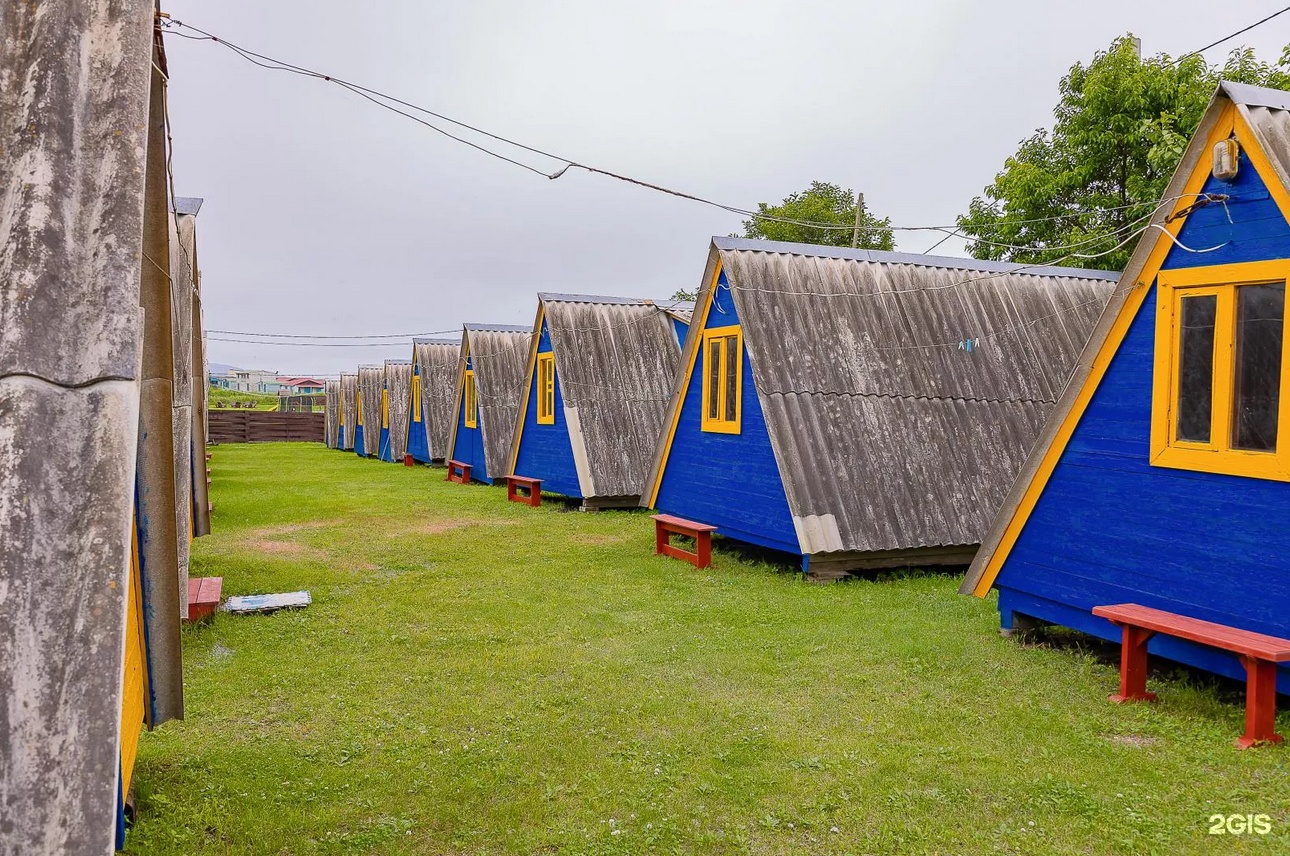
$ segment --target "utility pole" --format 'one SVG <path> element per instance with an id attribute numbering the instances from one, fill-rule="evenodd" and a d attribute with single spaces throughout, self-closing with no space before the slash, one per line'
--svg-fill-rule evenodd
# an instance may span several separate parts
<path id="1" fill-rule="evenodd" d="M 863 192 L 857 192 L 855 225 L 853 230 L 852 247 L 858 249 L 860 236 L 860 228 L 862 220 L 862 214 L 864 210 L 864 196 Z"/>

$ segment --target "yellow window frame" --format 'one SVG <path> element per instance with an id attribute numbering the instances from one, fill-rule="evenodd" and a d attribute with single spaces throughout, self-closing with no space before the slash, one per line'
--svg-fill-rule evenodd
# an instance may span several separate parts
<path id="1" fill-rule="evenodd" d="M 389 402 L 388 389 L 383 389 L 381 397 L 382 429 L 389 429 Z"/>
<path id="2" fill-rule="evenodd" d="M 536 419 L 538 425 L 555 425 L 555 361 L 553 352 L 538 354 L 536 365 L 537 389 L 537 412 Z"/>
<path id="3" fill-rule="evenodd" d="M 1157 276 L 1157 309 L 1153 388 L 1150 463 L 1154 466 L 1290 482 L 1290 345 L 1290 311 L 1283 317 L 1283 348 L 1281 366 L 1281 391 L 1278 404 L 1278 437 L 1275 452 L 1231 448 L 1236 356 L 1236 293 L 1239 286 L 1290 283 L 1290 261 L 1277 260 L 1162 271 Z M 1177 406 L 1179 391 L 1180 311 L 1183 298 L 1216 295 L 1210 442 L 1177 440 Z"/>
<path id="4" fill-rule="evenodd" d="M 477 412 L 477 393 L 475 381 L 475 374 L 473 370 L 466 370 L 464 374 L 463 389 L 464 423 L 465 428 L 477 428 L 478 423 Z"/>
<path id="5" fill-rule="evenodd" d="M 701 430 L 705 432 L 732 434 L 741 434 L 742 368 L 743 350 L 741 325 L 733 325 L 706 329 L 702 338 L 702 393 Z M 733 389 L 726 381 L 730 374 L 729 349 L 724 342 L 731 339 L 735 341 L 735 360 Z M 709 364 L 713 357 L 713 342 L 721 342 L 716 352 L 717 366 L 713 367 Z M 733 418 L 727 418 L 729 399 L 734 395 Z M 714 403 L 717 416 L 710 416 Z"/>
<path id="6" fill-rule="evenodd" d="M 356 391 L 356 427 L 364 427 L 363 410 L 363 403 L 361 390 Z"/>
<path id="7" fill-rule="evenodd" d="M 422 414 L 421 379 L 419 374 L 414 373 L 411 380 L 411 401 L 412 423 L 421 423 Z"/>

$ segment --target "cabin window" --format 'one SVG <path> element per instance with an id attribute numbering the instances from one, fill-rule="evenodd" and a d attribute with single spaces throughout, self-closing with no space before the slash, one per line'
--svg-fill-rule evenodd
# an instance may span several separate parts
<path id="1" fill-rule="evenodd" d="M 389 406 L 388 389 L 382 389 L 381 401 L 382 429 L 389 429 Z"/>
<path id="2" fill-rule="evenodd" d="M 363 414 L 363 405 L 361 390 L 356 393 L 356 427 L 361 427 L 364 425 Z"/>
<path id="3" fill-rule="evenodd" d="M 1279 439 L 1280 425 L 1290 423 L 1290 413 L 1283 414 L 1282 382 L 1287 373 L 1285 291 L 1290 262 L 1262 262 L 1160 272 L 1159 277 L 1155 392 L 1153 398 L 1152 460 L 1153 465 L 1270 479 L 1290 480 L 1290 437 Z"/>
<path id="4" fill-rule="evenodd" d="M 555 362 L 553 353 L 546 353 L 537 355 L 537 424 L 554 425 L 555 419 Z"/>
<path id="5" fill-rule="evenodd" d="M 413 374 L 411 381 L 411 399 L 412 421 L 420 424 L 422 411 L 421 386 L 420 378 L 419 374 Z"/>
<path id="6" fill-rule="evenodd" d="M 742 332 L 738 325 L 705 330 L 703 336 L 703 383 L 701 427 L 703 431 L 734 434 L 740 433 L 741 419 L 742 355 Z"/>
<path id="7" fill-rule="evenodd" d="M 465 428 L 477 428 L 477 398 L 474 371 L 468 370 L 464 374 L 463 391 L 464 423 Z"/>

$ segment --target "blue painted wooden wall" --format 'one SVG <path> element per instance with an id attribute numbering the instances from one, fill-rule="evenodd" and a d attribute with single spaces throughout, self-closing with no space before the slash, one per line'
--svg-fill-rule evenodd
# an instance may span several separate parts
<path id="1" fill-rule="evenodd" d="M 355 454 L 362 457 L 366 457 L 365 446 L 364 427 L 361 423 L 355 426 L 355 437 L 354 450 Z"/>
<path id="2" fill-rule="evenodd" d="M 1013 612 L 1034 616 L 1118 641 L 1119 629 L 1089 614 L 1093 605 L 1133 602 L 1264 633 L 1290 637 L 1290 499 L 1290 483 L 1153 467 L 1148 464 L 1157 293 L 1153 285 L 996 581 L 1003 625 L 1011 626 Z M 1211 253 L 1192 253 L 1175 247 L 1166 258 L 1165 268 L 1192 267 L 1290 257 L 1290 229 L 1248 160 L 1244 158 L 1234 185 L 1211 180 L 1205 191 L 1233 195 L 1227 207 L 1213 204 L 1190 214 L 1178 239 L 1193 250 L 1227 244 Z M 1152 652 L 1232 677 L 1245 675 L 1235 657 L 1160 635 L 1149 644 Z M 1290 670 L 1282 669 L 1279 690 L 1290 693 Z"/>
<path id="3" fill-rule="evenodd" d="M 476 428 L 468 428 L 465 424 L 465 395 L 459 395 L 455 440 L 452 454 L 453 460 L 472 465 L 472 479 L 487 484 L 493 484 L 493 479 L 488 472 L 484 451 L 482 432 L 479 426 L 481 422 L 476 418 Z M 471 359 L 468 355 L 466 363 L 466 369 L 474 369 Z"/>
<path id="4" fill-rule="evenodd" d="M 799 555 L 800 549 L 756 390 L 746 347 L 742 367 L 741 434 L 735 435 L 701 432 L 703 358 L 700 354 L 687 386 L 679 420 L 655 505 L 659 510 L 691 520 L 718 526 L 722 536 Z M 703 324 L 705 329 L 740 323 L 723 273 L 713 304 Z"/>
<path id="5" fill-rule="evenodd" d="M 553 425 L 541 425 L 537 423 L 537 401 L 536 362 L 530 382 L 528 401 L 515 469 L 517 475 L 542 479 L 542 490 L 571 497 L 583 498 L 576 470 L 568 427 L 563 407 L 563 399 L 558 370 L 555 383 L 555 420 Z M 547 325 L 544 318 L 539 340 L 538 354 L 552 353 L 552 346 Z"/>
<path id="6" fill-rule="evenodd" d="M 342 450 L 344 449 L 345 443 L 345 425 L 339 425 L 337 433 L 337 443 L 336 448 Z"/>
<path id="7" fill-rule="evenodd" d="M 674 330 L 677 336 L 679 345 L 683 350 L 688 331 L 689 325 L 677 318 L 673 317 L 672 322 Z"/>
<path id="8" fill-rule="evenodd" d="M 425 420 L 427 415 L 424 408 L 421 409 L 421 419 L 416 421 L 417 405 L 410 401 L 409 406 L 409 419 L 408 452 L 414 460 L 426 463 L 432 462 L 428 446 L 427 424 Z M 414 377 L 419 377 L 419 366 L 414 361 L 413 370 Z"/>

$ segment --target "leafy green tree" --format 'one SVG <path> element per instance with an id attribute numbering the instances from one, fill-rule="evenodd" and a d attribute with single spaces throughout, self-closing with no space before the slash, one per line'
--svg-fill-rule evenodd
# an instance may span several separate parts
<path id="1" fill-rule="evenodd" d="M 968 213 L 958 218 L 959 229 L 972 239 L 967 248 L 977 258 L 1032 263 L 1060 261 L 1071 266 L 1120 269 L 1134 249 L 1132 240 L 1116 249 L 1155 208 L 1220 79 L 1284 88 L 1290 81 L 1290 47 L 1275 66 L 1258 61 L 1251 49 L 1235 49 L 1222 67 L 1211 66 L 1198 54 L 1174 60 L 1164 54 L 1142 59 L 1131 35 L 1117 39 L 1086 66 L 1077 63 L 1061 81 L 1054 125 L 1025 139 L 983 193 L 971 201 Z"/>
<path id="2" fill-rule="evenodd" d="M 854 225 L 856 220 L 856 193 L 835 184 L 813 181 L 806 190 L 791 194 L 778 204 L 759 203 L 757 210 L 760 215 L 799 222 L 782 222 L 768 219 L 752 218 L 743 222 L 744 237 L 820 245 L 852 246 Z M 891 250 L 895 246 L 889 218 L 878 219 L 866 207 L 861 213 L 858 247 L 868 249 Z M 804 225 L 800 223 L 836 224 L 838 228 Z"/>

